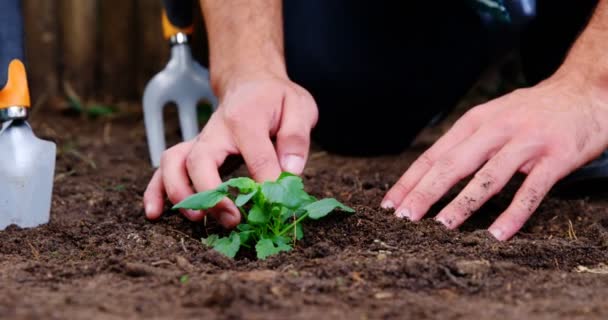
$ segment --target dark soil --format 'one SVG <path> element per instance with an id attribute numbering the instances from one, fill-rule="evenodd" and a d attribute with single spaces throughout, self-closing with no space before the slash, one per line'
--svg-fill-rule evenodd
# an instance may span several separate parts
<path id="1" fill-rule="evenodd" d="M 450 319 L 605 319 L 608 315 L 608 266 L 608 209 L 605 194 L 567 199 L 549 197 L 522 231 L 511 241 L 499 244 L 485 230 L 508 203 L 517 185 L 514 180 L 507 191 L 495 198 L 458 231 L 447 231 L 429 219 L 414 223 L 394 218 L 391 212 L 378 209 L 382 196 L 424 146 L 395 157 L 347 158 L 314 151 L 304 175 L 307 190 L 316 195 L 334 197 L 357 209 L 356 215 L 338 214 L 306 226 L 304 239 L 295 250 L 261 261 L 252 260 L 245 254 L 232 261 L 201 245 L 200 238 L 219 229 L 210 219 L 207 225 L 192 223 L 169 211 L 159 221 L 151 222 L 144 218 L 141 201 L 143 192 L 152 173 L 149 165 L 141 114 L 134 112 L 108 120 L 88 120 L 46 112 L 36 114 L 32 122 L 38 135 L 57 142 L 59 150 L 51 223 L 28 231 L 12 227 L 0 233 L 0 318 L 73 318 L 100 319 L 129 318 L 310 319 L 427 318 Z M 242 168 L 234 174 L 245 173 Z"/>

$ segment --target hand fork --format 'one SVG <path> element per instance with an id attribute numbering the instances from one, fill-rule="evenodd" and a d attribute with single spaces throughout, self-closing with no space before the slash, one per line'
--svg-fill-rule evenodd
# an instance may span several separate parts
<path id="1" fill-rule="evenodd" d="M 166 144 L 164 128 L 163 109 L 166 104 L 173 102 L 177 107 L 180 126 L 183 140 L 186 141 L 195 138 L 199 132 L 197 113 L 197 102 L 204 100 L 211 104 L 213 110 L 217 109 L 217 99 L 211 89 L 208 70 L 193 59 L 188 39 L 193 30 L 193 23 L 192 12 L 193 4 L 192 0 L 164 0 L 164 9 L 162 19 L 164 37 L 169 40 L 171 47 L 171 57 L 165 68 L 151 79 L 144 90 L 143 101 L 144 119 L 151 163 L 155 167 L 159 166 L 162 152 L 166 149 Z"/>

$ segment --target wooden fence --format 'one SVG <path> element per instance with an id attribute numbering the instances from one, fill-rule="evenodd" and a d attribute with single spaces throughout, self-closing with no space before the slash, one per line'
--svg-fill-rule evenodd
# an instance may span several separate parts
<path id="1" fill-rule="evenodd" d="M 70 86 L 83 98 L 110 101 L 128 100 L 135 101 L 140 99 L 146 82 L 167 63 L 169 52 L 168 42 L 162 37 L 161 22 L 162 0 L 22 0 L 26 37 L 26 53 L 31 90 L 34 101 L 42 97 L 50 97 L 64 94 L 66 84 Z M 206 66 L 207 47 L 199 8 L 193 8 L 197 13 L 195 17 L 196 30 L 192 44 L 196 58 Z"/>

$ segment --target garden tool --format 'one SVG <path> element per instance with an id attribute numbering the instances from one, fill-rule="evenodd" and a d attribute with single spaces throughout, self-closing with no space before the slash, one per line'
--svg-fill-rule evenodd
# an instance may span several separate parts
<path id="1" fill-rule="evenodd" d="M 56 151 L 55 144 L 37 138 L 26 120 L 30 109 L 30 102 L 29 91 L 24 62 L 23 33 L 23 25 L 20 0 L 1 0 L 0 5 L 0 89 L 0 120 L 2 127 L 0 134 L 0 231 L 13 223 L 20 227 L 32 227 L 49 222 L 55 163 Z"/>
<path id="2" fill-rule="evenodd" d="M 176 103 L 183 141 L 195 138 L 199 132 L 197 113 L 197 104 L 201 101 L 205 101 L 211 104 L 213 110 L 217 109 L 217 99 L 211 89 L 208 70 L 194 60 L 188 42 L 193 30 L 192 0 L 164 0 L 164 9 L 162 19 L 164 37 L 169 41 L 171 48 L 171 57 L 165 68 L 151 79 L 146 86 L 143 97 L 143 106 L 146 132 L 151 162 L 154 167 L 159 167 L 162 152 L 166 149 L 166 144 L 164 128 L 163 109 L 170 102 Z"/>

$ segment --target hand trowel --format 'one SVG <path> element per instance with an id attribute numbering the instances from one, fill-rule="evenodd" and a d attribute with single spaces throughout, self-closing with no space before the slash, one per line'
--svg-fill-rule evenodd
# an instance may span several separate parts
<path id="1" fill-rule="evenodd" d="M 30 101 L 29 90 L 24 62 L 23 31 L 23 25 L 20 0 L 1 0 L 0 6 L 0 120 L 2 127 L 0 134 L 0 231 L 12 224 L 24 228 L 37 226 L 49 222 L 56 153 L 56 147 L 54 143 L 42 140 L 36 137 L 26 120 L 30 109 Z"/>
<path id="2" fill-rule="evenodd" d="M 189 140 L 195 138 L 199 132 L 197 113 L 197 105 L 199 101 L 206 101 L 211 104 L 213 111 L 217 106 L 217 99 L 211 89 L 208 70 L 200 64 L 193 58 L 189 44 L 189 37 L 193 31 L 193 0 L 163 0 L 164 7 L 162 22 L 164 37 L 169 41 L 171 48 L 171 57 L 166 67 L 149 81 L 144 91 L 143 99 L 144 119 L 151 163 L 155 167 L 159 166 L 162 152 L 166 149 L 163 114 L 163 109 L 166 104 L 173 102 L 177 107 L 180 126 L 183 140 Z"/>

